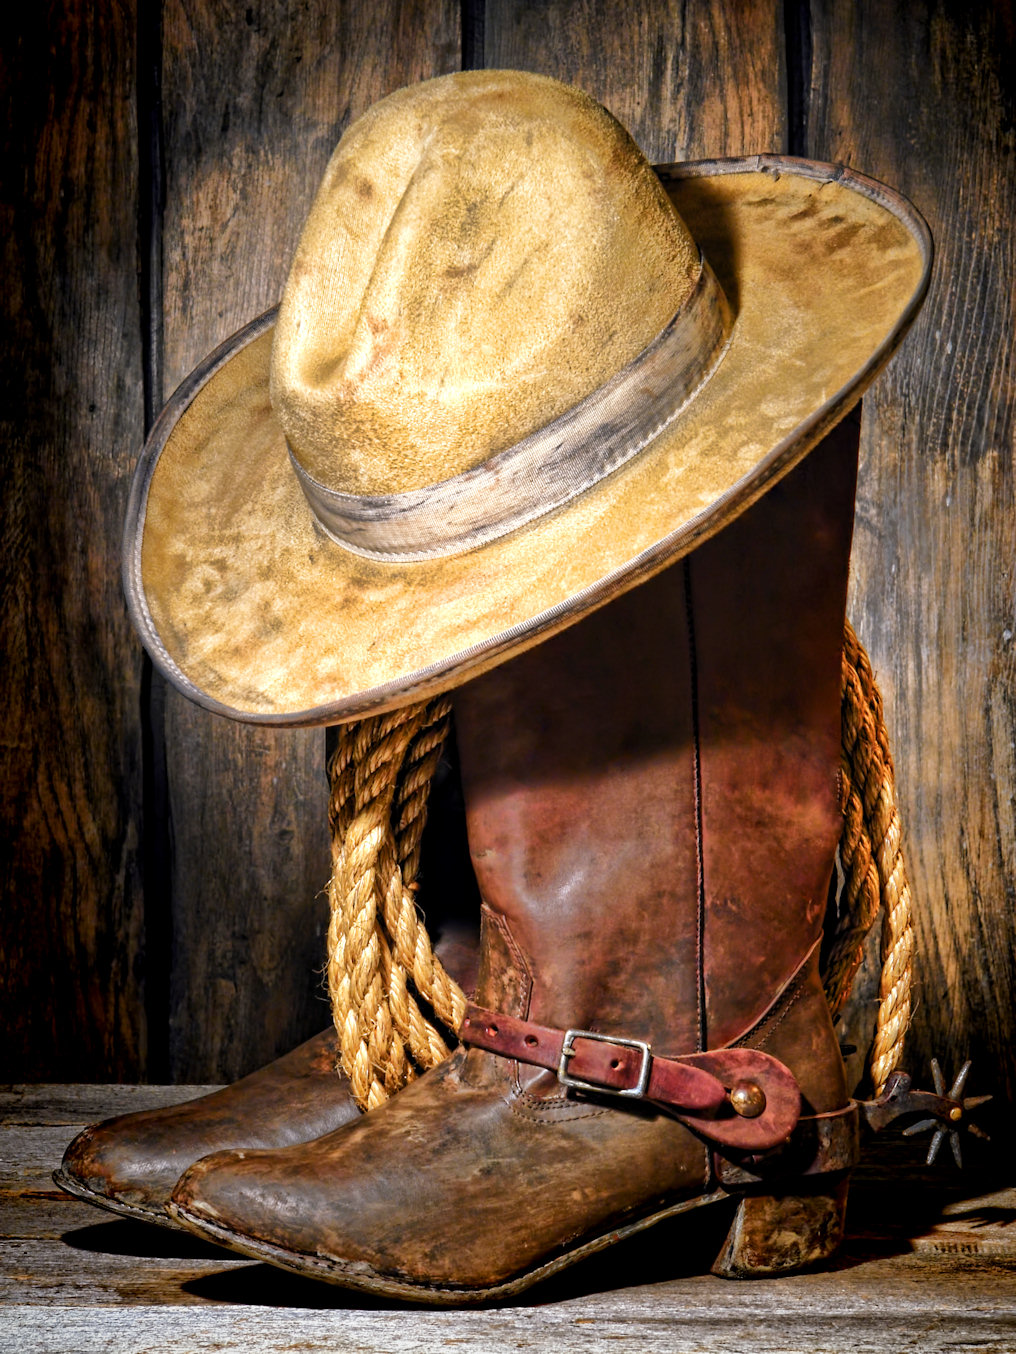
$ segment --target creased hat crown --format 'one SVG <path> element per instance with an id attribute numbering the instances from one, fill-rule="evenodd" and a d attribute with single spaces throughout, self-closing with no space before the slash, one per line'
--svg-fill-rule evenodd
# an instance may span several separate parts
<path id="1" fill-rule="evenodd" d="M 515 72 L 471 72 L 441 78 L 392 94 L 351 126 L 335 151 L 301 237 L 279 314 L 272 356 L 271 399 L 295 458 L 314 479 L 342 493 L 377 495 L 423 488 L 471 469 L 572 408 L 630 362 L 659 334 L 691 292 L 699 269 L 698 250 L 648 164 L 623 128 L 591 98 L 551 79 Z"/>

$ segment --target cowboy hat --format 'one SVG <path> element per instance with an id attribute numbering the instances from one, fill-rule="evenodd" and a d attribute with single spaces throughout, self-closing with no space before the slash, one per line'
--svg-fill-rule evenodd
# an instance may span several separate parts
<path id="1" fill-rule="evenodd" d="M 229 339 L 182 384 L 154 426 L 135 475 L 125 528 L 124 573 L 129 609 L 150 655 L 171 683 L 206 708 L 246 721 L 288 725 L 338 722 L 446 690 L 556 632 L 673 563 L 730 522 L 795 465 L 855 403 L 901 341 L 927 289 L 932 243 L 922 218 L 901 196 L 846 168 L 769 155 L 651 169 L 621 127 L 587 95 L 541 76 L 492 71 L 445 76 L 388 96 L 348 129 L 333 157 L 297 249 L 282 304 Z"/>

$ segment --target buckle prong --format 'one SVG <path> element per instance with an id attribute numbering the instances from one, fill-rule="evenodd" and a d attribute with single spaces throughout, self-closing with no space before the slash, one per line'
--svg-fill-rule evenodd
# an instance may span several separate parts
<path id="1" fill-rule="evenodd" d="M 647 1042 L 579 1029 L 568 1029 L 565 1034 L 557 1073 L 559 1081 L 564 1087 L 629 1098 L 643 1098 L 648 1088 L 652 1060 L 651 1045 Z M 570 1076 L 567 1070 L 568 1060 L 576 1054 L 574 1044 L 577 1039 L 610 1044 L 639 1051 L 642 1058 L 637 1085 L 626 1089 L 616 1089 L 605 1085 L 589 1082 Z"/>

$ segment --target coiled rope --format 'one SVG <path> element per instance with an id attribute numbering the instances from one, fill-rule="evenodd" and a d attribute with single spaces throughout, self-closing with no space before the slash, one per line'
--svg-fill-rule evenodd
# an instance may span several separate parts
<path id="1" fill-rule="evenodd" d="M 327 975 L 343 1070 L 361 1109 L 374 1109 L 417 1074 L 446 1058 L 465 1009 L 465 996 L 437 959 L 414 897 L 428 792 L 448 729 L 451 701 L 443 697 L 341 728 L 330 766 L 331 790 L 329 811 L 332 839 Z"/>
<path id="2" fill-rule="evenodd" d="M 880 951 L 881 971 L 875 1034 L 868 1061 L 875 1094 L 880 1094 L 890 1073 L 900 1064 L 911 1008 L 913 941 L 911 893 L 902 850 L 902 829 L 896 801 L 894 770 L 881 699 L 868 656 L 848 620 L 845 624 L 842 667 L 841 752 L 844 822 L 840 845 L 840 863 L 847 879 L 838 906 L 839 916 L 822 979 L 833 1018 L 840 1012 L 862 961 L 865 938 L 881 907 L 883 914 Z"/>
<path id="3" fill-rule="evenodd" d="M 332 840 L 327 975 L 342 1069 L 362 1110 L 374 1109 L 416 1076 L 448 1056 L 465 1009 L 466 997 L 435 956 L 416 898 L 420 848 L 430 786 L 449 727 L 451 702 L 443 696 L 340 728 L 329 769 L 331 784 L 329 811 Z M 882 968 L 878 1015 L 869 1066 L 877 1094 L 900 1060 L 909 1016 L 912 953 L 911 897 L 903 859 L 892 762 L 880 698 L 867 655 L 847 621 L 844 639 L 842 699 L 842 767 L 844 822 L 839 854 L 845 880 L 823 982 L 833 1016 L 843 1007 L 862 959 L 865 938 L 882 905 Z"/>

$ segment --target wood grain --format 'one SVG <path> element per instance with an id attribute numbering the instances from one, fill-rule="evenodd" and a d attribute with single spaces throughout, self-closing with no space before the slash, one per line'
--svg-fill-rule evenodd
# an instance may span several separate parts
<path id="1" fill-rule="evenodd" d="M 141 807 L 140 654 L 130 632 L 119 584 L 119 544 L 126 487 L 142 432 L 141 345 L 136 288 L 137 155 L 134 116 L 134 19 L 130 3 L 113 6 L 14 6 L 4 16 L 0 60 L 3 112 L 0 224 L 6 320 L 0 339 L 4 527 L 0 548 L 0 643 L 5 673 L 0 744 L 0 809 L 3 819 L 0 949 L 4 1076 L 138 1077 L 144 1069 L 143 930 L 139 852 Z"/>
<path id="2" fill-rule="evenodd" d="M 451 1347 L 463 1354 L 489 1354 L 492 1349 L 526 1348 L 537 1327 L 540 1353 L 579 1351 L 583 1354 L 614 1354 L 619 1341 L 636 1343 L 640 1354 L 674 1354 L 675 1349 L 707 1354 L 750 1349 L 755 1354 L 841 1354 L 845 1348 L 873 1354 L 904 1349 L 913 1335 L 909 1312 L 888 1311 L 881 1330 L 875 1330 L 870 1314 L 837 1312 L 827 1322 L 820 1313 L 783 1310 L 760 1296 L 758 1311 L 735 1323 L 712 1319 L 702 1305 L 690 1311 L 685 1319 L 619 1307 L 590 1315 L 540 1313 L 535 1323 L 528 1311 L 497 1314 L 441 1313 L 397 1317 L 393 1313 L 280 1311 L 267 1304 L 254 1308 L 174 1311 L 170 1321 L 164 1308 L 135 1308 L 124 1311 L 50 1310 L 21 1307 L 8 1309 L 12 1322 L 17 1323 L 19 1354 L 48 1354 L 63 1341 L 78 1354 L 174 1354 L 197 1349 L 214 1349 L 221 1354 L 256 1354 L 297 1349 L 303 1354 L 335 1354 L 337 1329 L 345 1348 L 364 1354 L 430 1354 Z M 1006 1317 L 977 1310 L 972 1291 L 969 1304 L 944 1313 L 941 1319 L 926 1317 L 927 1329 L 921 1331 L 921 1354 L 951 1354 L 958 1349 L 976 1349 L 979 1354 L 1010 1354 L 1013 1332 Z"/>
<path id="3" fill-rule="evenodd" d="M 812 68 L 805 73 L 807 150 L 815 157 L 842 160 L 903 190 L 928 218 L 938 255 L 928 300 L 914 331 L 866 400 L 851 602 L 853 622 L 870 653 L 886 702 L 917 915 L 918 980 L 908 1065 L 925 1077 L 929 1058 L 937 1054 L 948 1072 L 969 1056 L 976 1062 L 970 1092 L 1016 1093 L 1013 1021 L 1016 1002 L 1016 484 L 1014 477 L 1013 221 L 1016 214 L 1016 95 L 1012 17 L 1004 6 L 828 1 L 812 6 Z"/>
<path id="4" fill-rule="evenodd" d="M 240 9 L 221 0 L 166 0 L 163 31 L 165 210 L 162 225 L 164 395 L 221 340 L 278 299 L 295 242 L 326 162 L 346 123 L 393 88 L 458 67 L 458 10 L 443 0 L 406 4 L 309 3 L 294 16 L 289 5 L 268 0 Z M 171 1079 L 234 1079 L 327 1025 L 329 1016 L 318 974 L 323 965 L 328 863 L 324 737 L 320 731 L 273 731 L 228 724 L 166 692 L 164 734 L 171 826 L 168 1074 Z"/>
<path id="5" fill-rule="evenodd" d="M 80 1121 L 92 1116 L 97 1100 L 122 1094 L 121 1088 L 80 1088 L 52 1087 L 52 1106 L 37 1092 L 33 1111 L 15 1107 L 23 1122 L 0 1130 L 0 1350 L 29 1354 L 54 1351 L 187 1354 L 193 1350 L 307 1350 L 412 1351 L 517 1349 L 611 1351 L 622 1342 L 648 1354 L 750 1350 L 765 1354 L 837 1354 L 849 1348 L 879 1354 L 915 1347 L 933 1353 L 975 1348 L 983 1354 L 1010 1354 L 1016 1335 L 1016 1246 L 1012 1234 L 1016 1192 L 977 1172 L 915 1172 L 913 1143 L 899 1139 L 859 1171 L 842 1259 L 828 1272 L 737 1283 L 700 1273 L 723 1237 L 728 1211 L 717 1208 L 690 1215 L 681 1226 L 662 1226 L 542 1286 L 531 1298 L 491 1310 L 441 1311 L 388 1305 L 239 1258 L 185 1234 L 115 1218 L 78 1201 L 55 1199 L 39 1188 L 62 1148 L 51 1124 L 82 1095 Z M 894 1209 L 884 1207 L 889 1186 L 896 1190 Z M 8 1112 L 7 1097 L 0 1093 L 0 1123 Z"/>
<path id="6" fill-rule="evenodd" d="M 179 1103 L 208 1094 L 220 1088 L 216 1085 L 172 1085 L 132 1084 L 67 1085 L 41 1082 L 0 1087 L 0 1129 L 29 1125 L 33 1127 L 79 1125 L 123 1114 L 142 1111 Z"/>
<path id="7" fill-rule="evenodd" d="M 574 83 L 605 104 L 626 127 L 651 161 L 663 164 L 683 159 L 785 150 L 784 49 L 781 6 L 762 0 L 701 0 L 691 4 L 676 0 L 639 0 L 624 4 L 603 0 L 487 0 L 483 63 L 488 67 L 532 70 Z"/>

